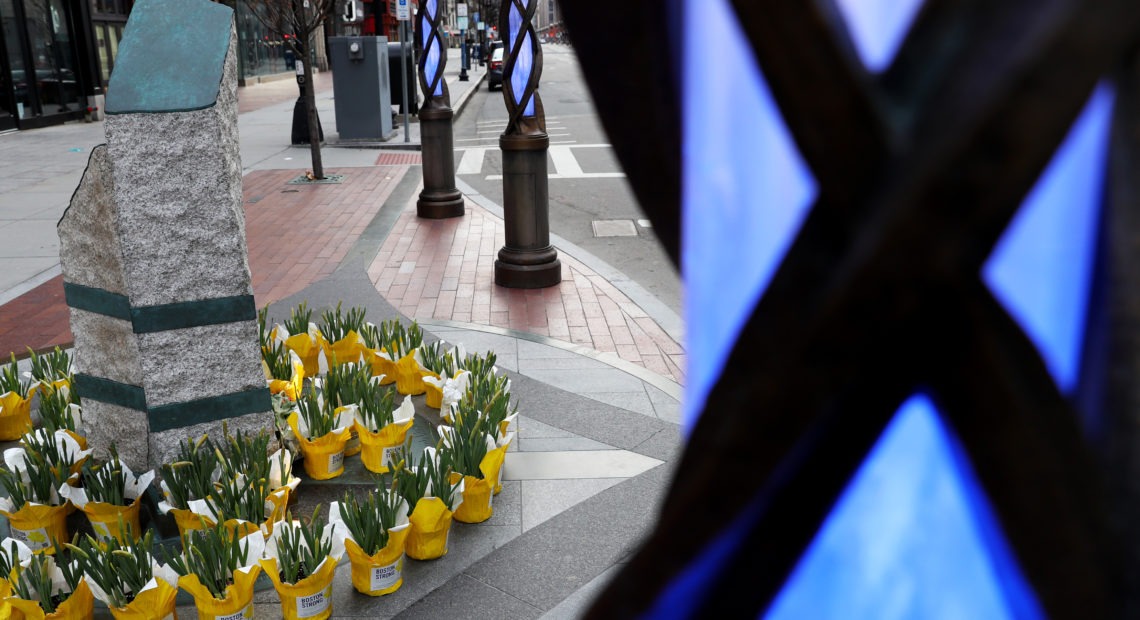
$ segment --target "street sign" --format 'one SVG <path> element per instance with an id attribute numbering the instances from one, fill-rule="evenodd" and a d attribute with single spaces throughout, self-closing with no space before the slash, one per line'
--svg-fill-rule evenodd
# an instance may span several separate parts
<path id="1" fill-rule="evenodd" d="M 461 18 L 468 16 L 468 8 L 466 3 L 458 3 L 456 6 L 456 16 Z"/>
<path id="2" fill-rule="evenodd" d="M 397 19 L 401 21 L 406 21 L 410 20 L 410 13 L 409 0 L 397 0 L 396 6 L 397 14 Z"/>
<path id="3" fill-rule="evenodd" d="M 462 32 L 468 30 L 468 17 L 464 16 L 458 16 L 457 20 L 458 24 L 458 29 Z"/>

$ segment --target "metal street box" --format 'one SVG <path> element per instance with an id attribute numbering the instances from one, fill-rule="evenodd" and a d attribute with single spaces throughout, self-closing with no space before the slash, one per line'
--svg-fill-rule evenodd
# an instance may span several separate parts
<path id="1" fill-rule="evenodd" d="M 386 140 L 393 131 L 387 37 L 361 36 L 328 38 L 332 62 L 334 97 L 337 130 L 341 140 Z"/>

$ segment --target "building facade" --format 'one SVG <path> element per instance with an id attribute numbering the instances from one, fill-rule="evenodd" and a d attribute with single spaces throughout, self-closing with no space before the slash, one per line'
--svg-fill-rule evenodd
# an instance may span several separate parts
<path id="1" fill-rule="evenodd" d="M 134 0 L 0 0 L 0 131 L 35 128 L 87 118 L 99 119 L 104 95 L 114 68 L 115 59 Z M 221 0 L 235 9 L 239 52 L 239 81 L 242 85 L 291 76 L 293 68 L 292 58 L 282 37 L 269 31 L 243 0 Z M 323 36 L 317 36 L 314 58 L 317 69 L 327 68 Z M 386 3 L 378 0 L 366 4 L 382 5 L 386 14 Z M 385 14 L 377 22 L 387 27 Z"/>
<path id="2" fill-rule="evenodd" d="M 0 130 L 34 128 L 84 118 L 92 104 L 89 96 L 102 91 L 103 84 L 97 61 L 101 52 L 111 54 L 119 39 L 111 37 L 122 30 L 115 30 L 116 16 L 130 0 L 0 0 L 0 39 Z M 96 40 L 94 15 L 99 15 L 103 38 Z"/>

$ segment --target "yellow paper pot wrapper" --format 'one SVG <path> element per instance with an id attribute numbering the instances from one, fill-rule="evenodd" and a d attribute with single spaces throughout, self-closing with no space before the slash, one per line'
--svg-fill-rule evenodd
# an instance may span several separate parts
<path id="1" fill-rule="evenodd" d="M 380 385 L 388 385 L 396 381 L 396 367 L 394 362 L 390 360 L 386 353 L 365 347 L 362 348 L 365 361 L 371 366 L 373 377 L 380 377 Z"/>
<path id="2" fill-rule="evenodd" d="M 118 608 L 110 608 L 111 615 L 118 620 L 163 620 L 170 619 L 177 620 L 176 605 L 177 588 L 169 583 L 162 579 L 151 579 L 155 585 L 149 588 L 145 587 L 134 599 L 124 607 Z"/>
<path id="3" fill-rule="evenodd" d="M 69 597 L 58 606 L 56 612 L 49 615 L 45 614 L 37 601 L 29 601 L 9 596 L 6 601 L 12 608 L 11 618 L 23 618 L 29 620 L 82 620 L 92 618 L 94 614 L 94 598 L 86 580 L 80 580 L 79 584 Z M 4 611 L 0 606 L 0 612 Z M 10 616 L 1 616 L 5 618 Z"/>
<path id="4" fill-rule="evenodd" d="M 483 475 L 482 479 L 467 475 L 462 477 L 464 482 L 463 493 L 463 502 L 455 511 L 454 518 L 460 522 L 469 523 L 479 523 L 485 521 L 493 515 L 493 505 L 494 487 L 498 481 L 500 472 L 505 455 L 506 446 L 501 446 L 487 452 L 480 464 L 480 470 Z M 452 472 L 452 483 L 457 482 L 460 475 Z"/>
<path id="5" fill-rule="evenodd" d="M 304 364 L 294 351 L 290 351 L 290 364 L 292 368 L 292 377 L 288 380 L 283 380 L 273 379 L 269 373 L 268 367 L 263 360 L 263 367 L 266 373 L 269 389 L 272 394 L 284 393 L 290 401 L 296 401 L 298 396 L 302 391 L 304 379 L 306 375 Z"/>
<path id="6" fill-rule="evenodd" d="M 424 393 L 426 388 L 424 383 L 420 365 L 416 360 L 413 353 L 405 356 L 395 363 L 396 390 L 403 395 L 419 395 Z"/>
<path id="7" fill-rule="evenodd" d="M 388 473 L 390 465 L 394 463 L 397 455 L 414 423 L 414 406 L 409 397 L 405 397 L 399 407 L 393 411 L 393 423 L 373 432 L 365 424 L 357 411 L 354 420 L 354 428 L 361 441 L 362 447 L 362 462 L 369 471 L 377 473 Z"/>
<path id="8" fill-rule="evenodd" d="M 141 535 L 142 531 L 140 521 L 141 498 L 137 498 L 128 506 L 118 506 L 101 502 L 89 502 L 81 509 L 87 516 L 98 539 L 105 540 L 113 537 L 123 544 L 134 543 Z M 128 540 L 126 531 L 120 528 L 120 516 L 124 525 L 130 527 L 133 540 Z"/>
<path id="9" fill-rule="evenodd" d="M 28 503 L 14 512 L 0 511 L 9 521 L 12 538 L 25 544 L 33 551 L 54 554 L 55 549 L 51 541 L 70 542 L 66 520 L 75 508 L 69 502 L 59 506 L 52 506 Z"/>
<path id="10" fill-rule="evenodd" d="M 73 431 L 67 430 L 63 431 L 78 443 L 80 450 L 88 450 L 88 445 L 87 438 Z M 72 468 L 73 473 L 77 473 L 83 462 L 81 460 L 77 465 Z"/>
<path id="11" fill-rule="evenodd" d="M 411 525 L 406 541 L 406 552 L 409 557 L 419 560 L 430 560 L 444 556 L 448 551 L 448 542 L 453 513 L 438 497 L 426 497 L 419 500 L 409 518 Z"/>
<path id="12" fill-rule="evenodd" d="M 332 612 L 332 581 L 337 564 L 336 560 L 330 557 L 323 561 L 316 571 L 295 584 L 286 584 L 281 582 L 276 558 L 261 559 L 261 565 L 273 583 L 281 601 L 283 617 L 287 620 L 310 619 L 322 620 L 330 617 Z"/>
<path id="13" fill-rule="evenodd" d="M 323 338 L 317 333 L 306 333 L 289 336 L 285 341 L 286 348 L 296 353 L 302 362 L 305 376 L 316 377 L 320 372 L 320 355 L 322 351 Z"/>
<path id="14" fill-rule="evenodd" d="M 351 577 L 354 588 L 359 592 L 371 596 L 380 596 L 396 592 L 402 585 L 402 575 L 406 540 L 411 530 L 410 525 L 406 524 L 389 530 L 389 540 L 385 548 L 370 557 L 351 538 L 345 539 L 345 547 L 351 563 Z"/>
<path id="15" fill-rule="evenodd" d="M 363 344 L 359 335 L 354 331 L 350 330 L 346 337 L 334 343 L 329 344 L 326 339 L 322 337 L 322 346 L 329 367 L 339 366 L 348 363 L 355 363 L 359 361 L 363 350 Z"/>
<path id="16" fill-rule="evenodd" d="M 303 466 L 306 474 L 315 480 L 325 480 L 337 477 L 344 472 L 344 449 L 350 434 L 350 428 L 346 426 L 341 430 L 331 432 L 322 437 L 311 440 L 305 437 L 299 428 L 299 417 L 298 413 L 292 413 L 288 419 L 288 423 L 298 440 L 303 458 Z"/>
<path id="17" fill-rule="evenodd" d="M 425 401 L 427 406 L 436 409 L 440 409 L 442 405 L 442 398 L 443 396 L 442 387 L 428 380 L 428 377 L 425 377 Z"/>
<path id="18" fill-rule="evenodd" d="M 262 569 L 258 563 L 247 569 L 239 569 L 234 574 L 234 583 L 226 587 L 224 599 L 216 599 L 194 574 L 179 577 L 179 586 L 194 598 L 199 620 L 236 619 L 240 618 L 249 619 L 253 618 L 253 599 L 255 582 Z"/>
<path id="19" fill-rule="evenodd" d="M 505 461 L 505 455 L 515 436 L 515 432 L 507 433 L 504 430 L 504 436 L 499 441 L 499 445 L 497 449 L 502 451 L 502 456 L 495 479 L 494 494 L 497 495 L 502 491 L 502 484 L 504 468 L 503 464 Z M 509 419 L 503 422 L 504 427 L 514 421 Z M 516 418 L 517 414 L 510 416 L 510 418 Z"/>
<path id="20" fill-rule="evenodd" d="M 11 618 L 18 620 L 24 617 L 22 613 L 14 610 L 9 600 L 12 591 L 11 584 L 5 579 L 0 579 L 0 618 Z"/>
<path id="21" fill-rule="evenodd" d="M 12 441 L 20 439 L 32 425 L 30 414 L 31 408 L 31 401 L 38 386 L 31 386 L 26 399 L 13 392 L 0 393 L 0 441 Z"/>
<path id="22" fill-rule="evenodd" d="M 173 508 L 168 511 L 174 518 L 179 531 L 180 537 L 184 539 L 187 532 L 205 529 L 212 527 L 214 523 L 211 519 L 190 510 L 178 509 Z"/>
<path id="23" fill-rule="evenodd" d="M 349 436 L 345 444 L 344 457 L 350 457 L 355 456 L 361 453 L 362 449 L 362 442 L 353 423 L 349 430 Z M 353 417 L 356 407 L 355 406 L 338 407 L 335 411 L 338 416 L 342 416 L 346 414 Z"/>

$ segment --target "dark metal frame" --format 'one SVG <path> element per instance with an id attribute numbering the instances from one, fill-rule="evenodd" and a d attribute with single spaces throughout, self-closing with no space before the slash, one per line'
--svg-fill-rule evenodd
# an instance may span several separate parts
<path id="1" fill-rule="evenodd" d="M 1140 40 L 1140 16 L 1132 0 L 927 0 L 890 69 L 873 77 L 860 64 L 833 1 L 731 0 L 788 127 L 820 188 L 818 199 L 764 296 L 745 325 L 693 431 L 655 529 L 593 606 L 591 617 L 632 617 L 643 612 L 700 552 L 750 506 L 759 506 L 750 530 L 697 606 L 725 617 L 754 617 L 770 604 L 898 407 L 916 391 L 928 392 L 963 445 L 1015 555 L 1048 615 L 1059 618 L 1127 617 L 1135 604 L 1140 556 L 1133 527 L 1138 509 L 1136 394 L 1132 375 L 1103 379 L 1100 392 L 1084 397 L 1101 411 L 1102 435 L 1087 435 L 1075 410 L 1053 381 L 1033 344 L 980 280 L 980 269 L 1097 84 L 1128 60 L 1128 71 L 1116 74 L 1119 92 L 1108 215 L 1137 227 L 1135 163 L 1140 160 L 1136 45 Z M 659 2 L 633 0 L 607 5 L 607 19 L 599 20 L 591 4 L 565 3 L 562 10 L 599 112 L 631 183 L 674 263 L 680 259 L 680 94 L 678 57 L 661 53 L 662 34 L 674 27 Z M 1118 232 L 1107 261 L 1114 280 L 1104 287 L 1111 314 L 1101 328 L 1107 359 L 1133 370 L 1140 368 L 1140 347 L 1135 341 L 1135 276 L 1135 243 Z M 749 473 L 726 481 L 725 471 Z"/>
<path id="2" fill-rule="evenodd" d="M 424 187 L 417 202 L 417 216 L 430 219 L 439 219 L 462 216 L 465 212 L 463 196 L 456 187 L 452 123 L 454 114 L 451 105 L 449 90 L 443 76 L 447 58 L 447 48 L 443 45 L 440 33 L 443 0 L 437 0 L 435 13 L 431 18 L 429 32 L 423 32 L 423 15 L 428 15 L 427 0 L 418 0 L 419 13 L 415 17 L 415 42 L 418 61 L 418 77 L 424 101 L 419 111 Z M 435 75 L 427 76 L 427 49 L 433 45 L 439 45 L 440 56 Z M 438 86 L 442 86 L 440 95 L 433 94 Z"/>

